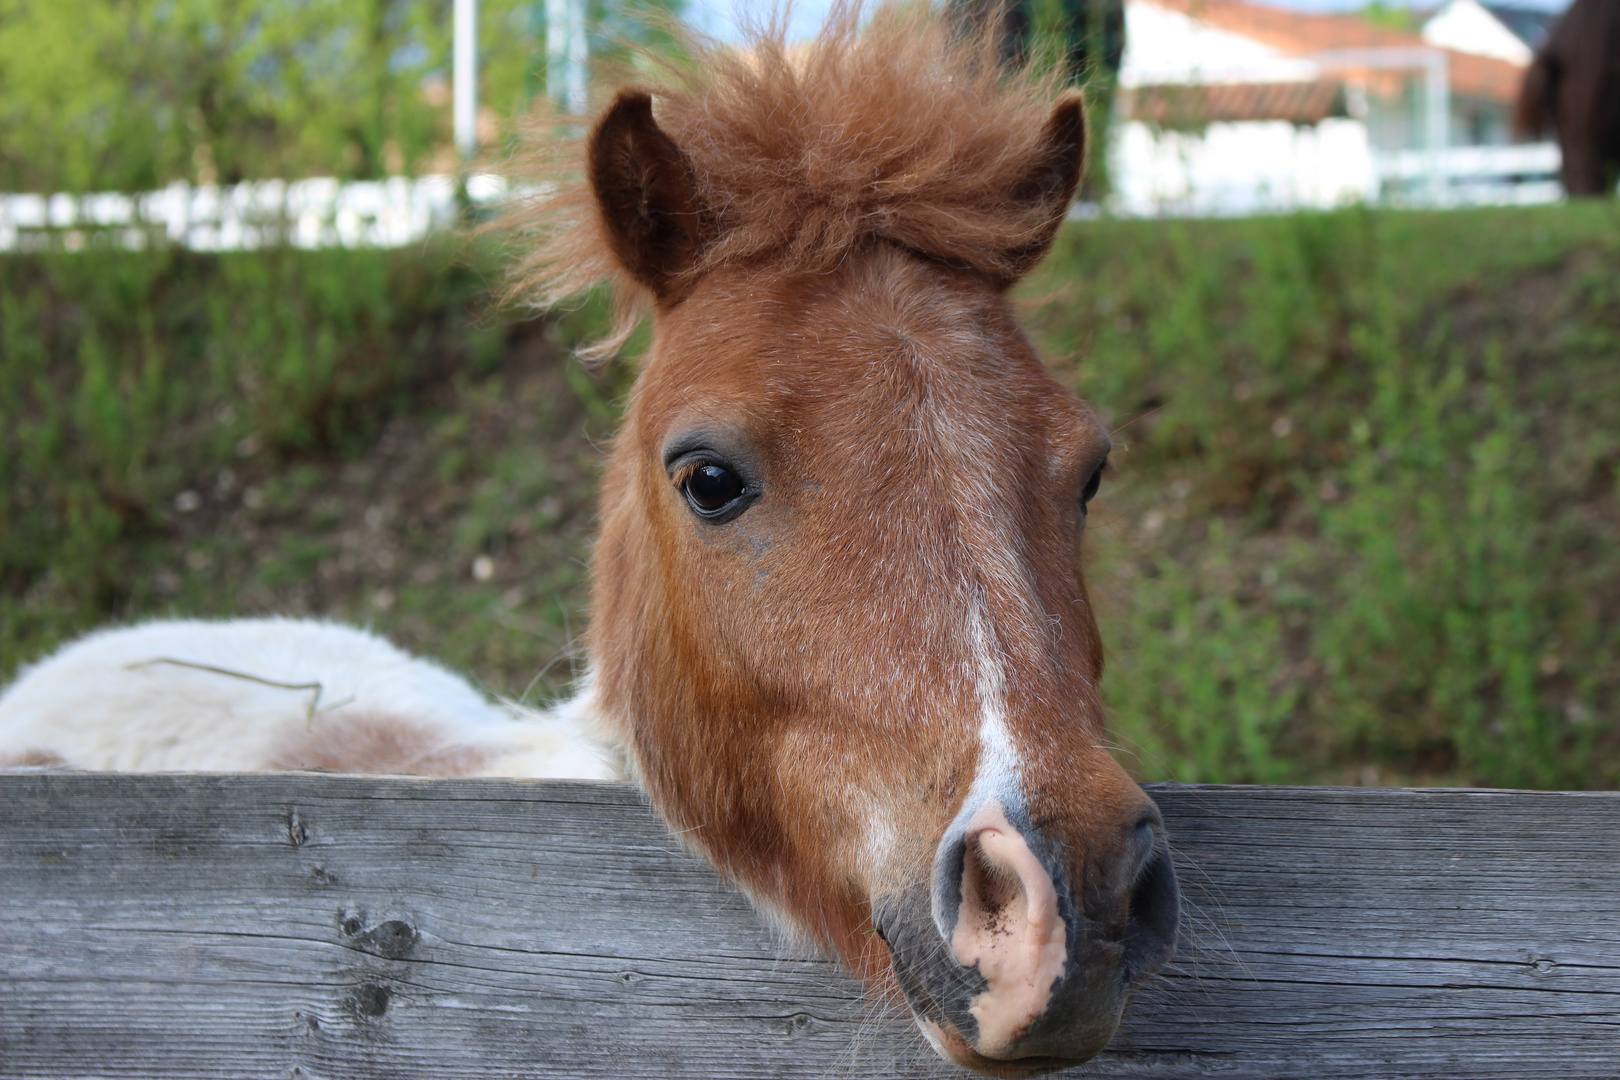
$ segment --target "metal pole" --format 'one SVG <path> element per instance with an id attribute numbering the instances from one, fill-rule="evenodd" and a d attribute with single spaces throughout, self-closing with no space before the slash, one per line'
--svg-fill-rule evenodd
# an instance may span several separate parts
<path id="1" fill-rule="evenodd" d="M 453 20 L 453 121 L 455 145 L 465 159 L 471 158 L 477 148 L 477 0 L 455 0 Z"/>
<path id="2" fill-rule="evenodd" d="M 551 99 L 571 114 L 580 115 L 587 110 L 588 50 L 586 0 L 546 0 L 547 94 Z"/>
<path id="3" fill-rule="evenodd" d="M 587 0 L 569 0 L 568 76 L 567 83 L 568 105 L 570 113 L 580 115 L 588 110 L 587 91 L 588 65 Z"/>
<path id="4" fill-rule="evenodd" d="M 1445 167 L 1445 153 L 1449 139 L 1449 85 L 1448 58 L 1442 50 L 1430 51 L 1426 68 L 1426 141 L 1429 154 L 1429 190 L 1431 203 L 1436 206 L 1443 205 L 1449 198 L 1449 185 Z"/>

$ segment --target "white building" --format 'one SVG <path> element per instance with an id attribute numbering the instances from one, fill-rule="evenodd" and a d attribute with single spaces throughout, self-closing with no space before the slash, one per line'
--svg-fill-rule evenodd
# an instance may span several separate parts
<path id="1" fill-rule="evenodd" d="M 1516 34 L 1495 15 L 1477 0 L 1450 0 L 1423 25 L 1422 37 L 1429 44 L 1475 55 L 1497 58 L 1521 67 L 1529 66 L 1533 51 L 1530 45 Z"/>
<path id="2" fill-rule="evenodd" d="M 1423 25 L 1422 35 L 1428 43 L 1464 53 L 1499 58 L 1520 66 L 1528 65 L 1533 52 L 1544 44 L 1558 14 L 1543 9 L 1493 3 L 1481 3 L 1477 0 L 1450 0 Z"/>
<path id="3" fill-rule="evenodd" d="M 1303 13 L 1241 0 L 1126 0 L 1126 52 L 1120 76 L 1120 121 L 1110 160 L 1117 210 L 1128 213 L 1243 213 L 1340 205 L 1360 201 L 1537 201 L 1550 195 L 1549 188 L 1513 188 L 1494 178 L 1497 171 L 1539 178 L 1557 168 L 1556 151 L 1507 147 L 1494 156 L 1470 149 L 1507 143 L 1511 111 L 1529 54 L 1529 46 L 1475 0 L 1452 0 L 1431 21 L 1434 31 L 1424 36 L 1376 25 L 1357 15 Z"/>

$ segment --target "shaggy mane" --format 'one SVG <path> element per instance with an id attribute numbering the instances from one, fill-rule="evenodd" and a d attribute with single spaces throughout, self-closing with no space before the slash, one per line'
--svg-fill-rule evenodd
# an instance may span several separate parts
<path id="1" fill-rule="evenodd" d="M 1041 236 L 1053 210 L 1010 197 L 1027 179 L 1049 117 L 1063 89 L 1060 75 L 1005 69 L 991 34 L 968 34 L 923 3 L 883 3 L 862 28 L 863 6 L 854 0 L 836 4 L 818 38 L 802 46 L 787 46 L 784 18 L 746 29 L 742 46 L 730 47 L 684 35 L 686 62 L 661 64 L 663 79 L 648 86 L 657 122 L 689 159 L 701 199 L 715 222 L 712 240 L 688 273 L 694 279 L 721 267 L 747 265 L 773 272 L 825 272 L 874 239 L 890 241 L 948 262 L 1008 280 L 1016 276 L 1015 253 Z M 530 200 L 508 218 L 524 247 L 514 269 L 511 298 L 547 308 L 607 280 L 613 283 L 624 317 L 607 350 L 621 342 L 650 298 L 615 262 L 583 170 L 584 139 L 545 138 L 556 118 L 541 118 L 532 125 L 528 173 L 547 194 Z"/>

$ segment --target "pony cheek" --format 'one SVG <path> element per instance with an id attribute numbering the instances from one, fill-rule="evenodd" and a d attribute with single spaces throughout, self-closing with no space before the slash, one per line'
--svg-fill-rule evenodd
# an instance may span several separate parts
<path id="1" fill-rule="evenodd" d="M 814 654 L 818 622 L 813 616 L 813 593 L 795 575 L 790 542 L 768 507 L 754 506 L 736 520 L 720 526 L 694 521 L 688 527 L 688 556 L 666 567 L 670 589 L 681 600 L 681 610 L 692 622 L 692 639 L 713 652 L 719 662 L 736 666 L 759 689 L 778 701 L 777 708 L 791 711 L 805 705 L 806 687 L 787 658 Z"/>

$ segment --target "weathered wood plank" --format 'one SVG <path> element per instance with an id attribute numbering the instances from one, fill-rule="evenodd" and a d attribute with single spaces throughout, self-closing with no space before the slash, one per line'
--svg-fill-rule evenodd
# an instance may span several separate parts
<path id="1" fill-rule="evenodd" d="M 863 1002 L 854 983 L 824 962 L 787 953 L 741 900 L 664 834 L 632 788 L 621 785 L 314 776 L 0 775 L 0 1077 L 614 1077 L 919 1077 L 961 1075 L 935 1060 L 903 1019 Z M 1075 1076 L 1610 1079 L 1620 1072 L 1620 795 L 1162 786 L 1154 788 L 1177 848 L 1189 920 L 1178 961 L 1136 1001 L 1115 1047 Z"/>

